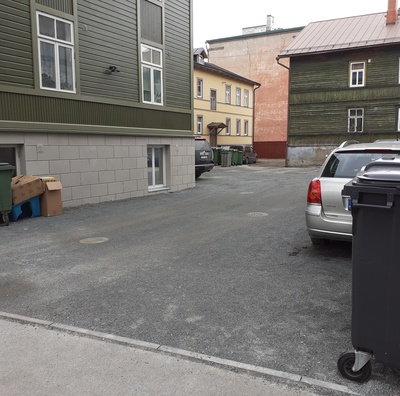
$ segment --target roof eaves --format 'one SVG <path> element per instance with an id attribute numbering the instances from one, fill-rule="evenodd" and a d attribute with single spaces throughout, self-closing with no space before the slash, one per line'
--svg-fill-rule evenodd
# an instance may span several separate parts
<path id="1" fill-rule="evenodd" d="M 303 26 L 299 27 L 285 29 L 280 28 L 264 32 L 261 32 L 245 34 L 240 35 L 214 39 L 208 40 L 206 40 L 206 43 L 212 44 L 221 42 L 232 41 L 243 39 L 246 39 L 254 37 L 267 36 L 275 34 L 288 33 L 296 31 L 300 31 L 305 28 Z"/>
<path id="2" fill-rule="evenodd" d="M 338 45 L 326 45 L 321 47 L 309 48 L 299 48 L 295 50 L 282 51 L 277 57 L 278 59 L 290 57 L 306 56 L 327 53 L 361 49 L 366 48 L 377 47 L 381 47 L 391 45 L 396 45 L 400 44 L 400 39 L 397 41 L 382 39 L 378 40 L 370 40 L 365 42 L 353 43 L 345 43 Z"/>
<path id="3" fill-rule="evenodd" d="M 261 84 L 252 80 L 246 78 L 230 71 L 222 68 L 214 64 L 207 62 L 203 63 L 205 64 L 194 63 L 195 68 L 196 68 L 208 71 L 212 73 L 225 76 L 248 84 L 251 85 L 261 86 Z"/>

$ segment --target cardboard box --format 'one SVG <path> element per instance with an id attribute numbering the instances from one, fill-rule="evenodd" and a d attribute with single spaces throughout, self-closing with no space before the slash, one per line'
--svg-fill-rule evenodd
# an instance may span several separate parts
<path id="1" fill-rule="evenodd" d="M 44 192 L 41 198 L 41 205 L 40 203 L 41 211 L 41 215 L 46 217 L 60 215 L 63 213 L 62 196 L 61 192 L 62 188 L 61 182 L 57 181 L 51 181 L 47 182 L 43 182 Z"/>
<path id="2" fill-rule="evenodd" d="M 20 203 L 24 201 L 42 194 L 44 190 L 44 186 L 39 176 L 20 175 L 13 178 L 11 182 L 12 198 L 12 202 L 14 205 Z"/>

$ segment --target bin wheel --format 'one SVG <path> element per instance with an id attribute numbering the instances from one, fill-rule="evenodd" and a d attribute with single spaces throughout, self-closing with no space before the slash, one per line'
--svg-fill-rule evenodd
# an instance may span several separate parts
<path id="1" fill-rule="evenodd" d="M 8 226 L 9 224 L 9 217 L 7 213 L 6 214 L 2 214 L 2 219 L 5 226 Z"/>
<path id="2" fill-rule="evenodd" d="M 361 383 L 361 382 L 365 382 L 369 380 L 372 372 L 371 363 L 369 360 L 359 371 L 355 372 L 352 370 L 355 360 L 355 352 L 345 352 L 340 355 L 338 360 L 337 365 L 339 372 L 346 378 L 353 381 Z"/>

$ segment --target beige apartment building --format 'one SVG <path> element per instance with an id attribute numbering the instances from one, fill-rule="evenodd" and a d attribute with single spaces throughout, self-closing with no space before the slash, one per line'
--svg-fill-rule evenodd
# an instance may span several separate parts
<path id="1" fill-rule="evenodd" d="M 212 147 L 241 144 L 253 144 L 254 134 L 254 118 L 255 90 L 259 88 L 260 84 L 216 65 L 207 62 L 207 52 L 202 48 L 194 49 L 194 128 L 195 136 L 201 136 L 208 140 Z"/>
<path id="2" fill-rule="evenodd" d="M 303 29 L 302 27 L 287 29 L 273 29 L 273 18 L 268 15 L 266 25 L 242 29 L 244 35 L 217 39 L 207 41 L 209 61 L 218 66 L 225 68 L 246 78 L 260 82 L 260 88 L 256 90 L 254 125 L 254 147 L 260 158 L 286 158 L 286 151 L 288 128 L 288 109 L 289 63 L 287 59 L 282 60 L 283 66 L 277 63 L 276 57 L 299 33 Z"/>

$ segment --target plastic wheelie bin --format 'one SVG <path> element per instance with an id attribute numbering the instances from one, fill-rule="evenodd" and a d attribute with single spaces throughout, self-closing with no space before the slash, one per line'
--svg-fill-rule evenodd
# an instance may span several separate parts
<path id="1" fill-rule="evenodd" d="M 231 150 L 223 149 L 221 152 L 221 166 L 224 167 L 230 167 L 232 162 L 232 152 Z"/>
<path id="2" fill-rule="evenodd" d="M 353 180 L 345 185 L 342 191 L 342 196 L 352 214 L 353 219 L 352 262 L 352 303 L 351 340 L 355 350 L 342 353 L 337 363 L 340 373 L 348 379 L 359 382 L 367 381 L 371 375 L 371 358 L 392 368 L 400 368 L 400 261 L 399 257 L 400 239 L 400 158 L 393 157 L 374 161 L 361 170 Z"/>
<path id="3" fill-rule="evenodd" d="M 214 164 L 217 165 L 221 165 L 221 150 L 223 150 L 219 147 L 214 147 L 212 148 L 213 152 L 213 156 Z"/>
<path id="4" fill-rule="evenodd" d="M 240 152 L 236 149 L 231 149 L 231 164 L 234 165 L 238 165 L 239 163 L 239 158 L 238 153 Z"/>
<path id="5" fill-rule="evenodd" d="M 0 163 L 0 211 L 4 225 L 8 226 L 9 222 L 9 218 L 8 214 L 12 211 L 12 200 L 11 181 L 13 174 L 15 170 L 15 167 L 7 163 Z"/>

